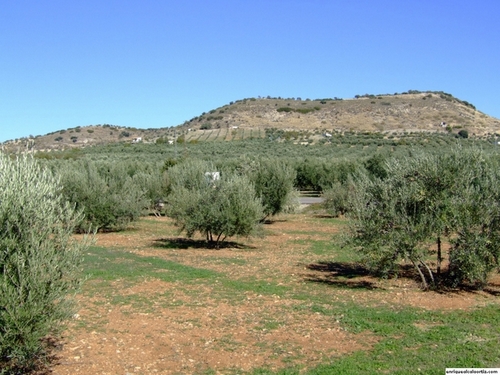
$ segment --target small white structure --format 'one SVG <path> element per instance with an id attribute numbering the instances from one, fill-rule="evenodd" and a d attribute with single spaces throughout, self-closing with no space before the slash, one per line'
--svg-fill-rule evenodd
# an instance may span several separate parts
<path id="1" fill-rule="evenodd" d="M 142 142 L 142 137 L 138 137 L 136 138 L 131 142 L 133 143 L 137 143 Z"/>
<path id="2" fill-rule="evenodd" d="M 220 172 L 205 172 L 205 178 L 206 178 L 208 183 L 212 184 L 216 181 L 220 180 Z"/>

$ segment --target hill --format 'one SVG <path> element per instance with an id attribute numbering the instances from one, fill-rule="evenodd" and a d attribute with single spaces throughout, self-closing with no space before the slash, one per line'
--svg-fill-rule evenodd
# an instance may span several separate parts
<path id="1" fill-rule="evenodd" d="M 327 98 L 314 100 L 297 98 L 252 98 L 239 100 L 201 114 L 175 127 L 152 129 L 141 129 L 104 124 L 70 128 L 31 138 L 25 138 L 5 142 L 2 146 L 11 151 L 27 149 L 39 150 L 63 149 L 120 142 L 170 142 L 179 137 L 185 141 L 235 140 L 239 139 L 265 137 L 271 129 L 285 131 L 292 139 L 298 140 L 304 133 L 313 142 L 327 134 L 351 132 L 373 132 L 396 135 L 400 133 L 417 132 L 456 132 L 466 129 L 470 136 L 481 138 L 500 133 L 500 121 L 477 110 L 474 105 L 443 92 L 420 92 L 412 90 L 404 93 L 389 95 L 357 95 L 352 99 Z"/>

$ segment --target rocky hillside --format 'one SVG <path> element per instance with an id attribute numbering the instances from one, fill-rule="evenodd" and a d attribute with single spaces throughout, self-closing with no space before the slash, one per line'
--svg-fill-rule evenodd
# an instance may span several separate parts
<path id="1" fill-rule="evenodd" d="M 60 130 L 46 135 L 6 142 L 2 146 L 11 150 L 31 148 L 38 150 L 63 149 L 116 142 L 172 142 L 174 138 L 183 137 L 185 141 L 226 140 L 265 136 L 267 129 L 277 129 L 318 134 L 345 132 L 378 132 L 385 133 L 422 132 L 439 132 L 467 130 L 470 136 L 483 137 L 500 132 L 500 120 L 489 116 L 477 110 L 473 105 L 442 92 L 410 92 L 391 95 L 362 95 L 352 99 L 327 98 L 314 100 L 297 98 L 252 98 L 239 100 L 202 114 L 176 127 L 157 129 L 146 129 L 128 128 L 106 124 Z"/>

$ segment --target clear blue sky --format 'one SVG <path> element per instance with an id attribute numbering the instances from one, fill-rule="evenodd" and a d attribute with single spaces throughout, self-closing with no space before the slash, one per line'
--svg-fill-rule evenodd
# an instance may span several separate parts
<path id="1" fill-rule="evenodd" d="M 412 1 L 390 0 L 186 0 L 2 0 L 0 4 L 0 142 L 30 135 L 40 135 L 71 127 L 105 123 L 142 128 L 174 126 L 212 109 L 242 98 L 264 96 L 315 98 L 334 97 L 351 98 L 357 94 L 378 94 L 417 90 L 445 91 L 471 103 L 487 114 L 500 119 L 500 0 L 424 0 Z"/>

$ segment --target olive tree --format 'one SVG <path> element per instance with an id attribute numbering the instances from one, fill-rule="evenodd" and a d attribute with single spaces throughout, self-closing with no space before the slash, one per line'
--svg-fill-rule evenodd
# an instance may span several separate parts
<path id="1" fill-rule="evenodd" d="M 138 219 L 145 209 L 150 205 L 146 194 L 148 190 L 145 184 L 148 180 L 144 178 L 144 172 L 136 173 L 130 172 L 127 163 L 123 162 L 83 161 L 65 161 L 55 169 L 61 176 L 63 187 L 63 193 L 67 200 L 75 205 L 85 213 L 85 219 L 80 226 L 80 230 L 85 231 L 90 227 L 101 230 L 120 230 L 124 228 L 131 222 Z M 162 183 L 158 179 L 150 179 L 158 185 Z"/>
<path id="2" fill-rule="evenodd" d="M 264 221 L 267 217 L 278 214 L 283 211 L 289 202 L 294 190 L 294 183 L 296 172 L 293 168 L 282 161 L 266 159 L 263 159 L 258 162 L 255 165 L 248 173 L 251 179 L 254 184 L 257 197 L 261 199 L 263 208 L 263 216 L 260 221 Z"/>
<path id="3" fill-rule="evenodd" d="M 73 237 L 74 230 L 82 218 L 81 213 L 76 211 L 73 206 L 64 201 L 61 194 L 61 183 L 48 169 L 43 169 L 30 157 L 22 157 L 14 160 L 0 153 L 0 373 L 9 372 L 17 373 L 33 368 L 47 352 L 47 347 L 43 341 L 49 337 L 56 338 L 62 327 L 62 323 L 73 314 L 72 296 L 78 288 L 81 282 L 79 271 L 83 251 L 88 245 L 88 241 L 77 242 Z"/>
<path id="4" fill-rule="evenodd" d="M 170 193 L 167 199 L 167 215 L 173 218 L 182 231 L 191 237 L 197 232 L 205 236 L 206 240 L 218 247 L 227 237 L 238 236 L 248 236 L 254 232 L 262 215 L 262 205 L 255 192 L 253 185 L 247 177 L 235 174 L 223 173 L 216 179 L 212 173 L 216 170 L 211 164 L 200 161 L 187 161 L 169 168 L 167 175 Z"/>
<path id="5" fill-rule="evenodd" d="M 481 288 L 485 285 L 491 272 L 500 265 L 500 170 L 497 161 L 491 158 L 487 159 L 483 155 L 479 154 L 474 157 L 469 155 L 465 162 L 469 163 L 467 170 L 465 182 L 460 190 L 460 194 L 456 195 L 452 205 L 452 225 L 455 235 L 449 240 L 452 246 L 449 257 L 449 264 L 448 280 L 452 286 L 465 282 L 474 287 Z"/>
<path id="6" fill-rule="evenodd" d="M 352 196 L 353 240 L 359 247 L 369 266 L 385 276 L 395 273 L 401 259 L 409 261 L 420 276 L 424 288 L 437 285 L 441 278 L 441 262 L 443 258 L 441 247 L 443 237 L 452 245 L 449 255 L 450 265 L 447 279 L 453 278 L 455 286 L 461 282 L 484 283 L 488 272 L 498 265 L 498 236 L 500 214 L 498 203 L 500 196 L 497 188 L 499 181 L 497 169 L 481 150 L 456 148 L 446 153 L 432 154 L 417 154 L 401 159 L 391 159 L 384 165 L 388 175 L 383 179 L 369 177 L 365 174 L 357 175 L 355 192 Z M 435 272 L 430 261 L 432 242 L 436 245 Z"/>
<path id="7" fill-rule="evenodd" d="M 350 194 L 352 194 L 353 188 L 352 182 L 349 181 L 343 184 L 339 182 L 334 183 L 332 186 L 324 190 L 322 194 L 323 201 L 322 205 L 325 210 L 331 215 L 335 217 L 346 214 L 350 208 Z"/>

